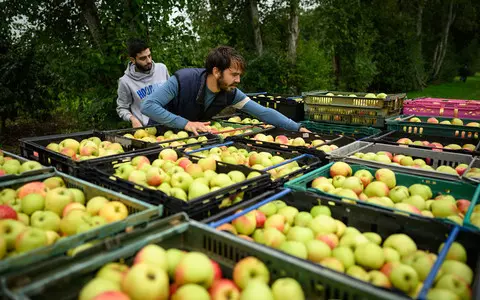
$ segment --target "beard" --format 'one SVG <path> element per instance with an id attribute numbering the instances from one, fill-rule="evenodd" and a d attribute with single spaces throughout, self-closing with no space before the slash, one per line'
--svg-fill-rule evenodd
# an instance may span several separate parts
<path id="1" fill-rule="evenodd" d="M 224 81 L 223 76 L 223 75 L 218 79 L 217 80 L 217 85 L 221 91 L 229 92 L 237 88 L 237 85 L 234 83 L 229 85 Z"/>
<path id="2" fill-rule="evenodd" d="M 143 66 L 139 64 L 137 64 L 135 65 L 138 70 L 142 72 L 147 72 L 151 70 L 152 68 L 152 63 L 148 63 L 150 64 L 147 64 Z"/>

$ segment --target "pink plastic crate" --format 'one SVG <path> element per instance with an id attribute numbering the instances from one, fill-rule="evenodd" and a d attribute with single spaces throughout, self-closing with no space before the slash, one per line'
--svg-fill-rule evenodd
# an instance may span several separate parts
<path id="1" fill-rule="evenodd" d="M 421 116 L 437 116 L 450 117 L 465 118 L 479 120 L 480 118 L 480 101 L 470 100 L 451 99 L 431 98 L 419 98 L 421 99 L 409 100 L 404 101 L 403 114 L 415 114 Z"/>

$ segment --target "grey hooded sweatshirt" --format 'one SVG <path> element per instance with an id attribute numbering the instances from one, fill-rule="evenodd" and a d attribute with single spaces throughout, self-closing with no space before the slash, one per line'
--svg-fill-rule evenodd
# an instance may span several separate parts
<path id="1" fill-rule="evenodd" d="M 130 118 L 133 114 L 144 126 L 148 125 L 149 118 L 141 113 L 141 103 L 147 96 L 151 94 L 153 90 L 157 86 L 168 80 L 170 76 L 169 76 L 167 68 L 164 64 L 152 62 L 152 67 L 149 73 L 137 72 L 135 69 L 135 65 L 129 62 L 124 75 L 119 80 L 118 86 L 117 111 L 119 117 L 126 121 L 130 122 Z"/>

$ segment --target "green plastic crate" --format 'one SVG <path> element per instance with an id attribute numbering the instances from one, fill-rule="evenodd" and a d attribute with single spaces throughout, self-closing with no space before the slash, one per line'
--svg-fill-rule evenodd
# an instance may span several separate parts
<path id="1" fill-rule="evenodd" d="M 356 126 L 333 124 L 329 123 L 325 123 L 310 121 L 304 121 L 300 123 L 306 128 L 314 132 L 319 133 L 340 134 L 345 136 L 349 136 L 358 139 L 363 139 L 361 138 L 371 137 L 380 133 L 382 133 L 380 129 L 364 126 Z"/>
<path id="2" fill-rule="evenodd" d="M 480 133 L 480 127 L 475 127 L 455 125 L 439 124 L 427 123 L 429 116 L 403 115 L 392 117 L 386 120 L 387 128 L 389 130 L 393 130 L 416 134 L 431 135 L 465 138 L 471 139 L 472 138 L 479 139 Z M 435 117 L 439 122 L 453 119 L 450 117 Z M 478 122 L 478 120 L 468 119 L 461 119 L 466 124 L 472 122 Z M 417 117 L 423 122 L 412 122 L 408 121 L 413 117 Z"/>
<path id="3" fill-rule="evenodd" d="M 7 188 L 11 188 L 16 189 L 26 183 L 34 181 L 41 181 L 54 176 L 58 176 L 62 177 L 67 187 L 72 188 L 77 188 L 83 191 L 87 200 L 96 196 L 103 196 L 108 199 L 123 202 L 127 207 L 130 215 L 124 220 L 107 224 L 80 234 L 78 234 L 64 238 L 51 245 L 39 248 L 25 253 L 0 260 L 0 276 L 8 273 L 51 258 L 58 255 L 63 255 L 68 250 L 90 241 L 104 238 L 112 234 L 124 231 L 127 227 L 156 218 L 161 217 L 163 213 L 163 205 L 156 207 L 119 193 L 115 192 L 76 178 L 57 171 L 52 173 L 21 178 L 0 183 L 0 190 Z"/>
<path id="4" fill-rule="evenodd" d="M 480 192 L 480 185 L 479 185 L 476 191 L 474 199 L 472 199 L 472 200 L 466 215 L 465 214 L 464 222 L 464 226 L 470 229 L 475 231 L 480 232 L 480 227 L 475 226 L 475 225 L 470 222 L 475 206 L 475 205 L 479 204 Z"/>
<path id="5" fill-rule="evenodd" d="M 477 201 L 480 194 L 480 185 L 478 185 L 460 181 L 452 181 L 430 178 L 421 176 L 395 172 L 397 185 L 409 186 L 417 183 L 427 185 L 431 188 L 434 197 L 439 194 L 451 195 L 456 199 L 466 199 L 472 202 Z M 389 210 L 404 214 L 412 214 L 412 213 L 397 209 L 378 205 L 358 200 L 345 197 L 341 197 L 318 190 L 311 187 L 311 183 L 315 178 L 323 176 L 329 178 L 330 178 L 330 167 L 335 163 L 331 161 L 331 163 L 314 171 L 300 177 L 292 180 L 286 183 L 285 186 L 293 190 L 302 191 L 308 191 L 338 199 L 350 199 L 361 205 L 372 206 Z M 350 164 L 353 173 L 361 169 L 365 169 L 369 171 L 374 175 L 379 168 L 375 168 L 356 164 Z M 441 220 L 448 222 L 453 222 L 442 218 Z"/>
<path id="6" fill-rule="evenodd" d="M 166 249 L 171 248 L 177 248 L 189 251 L 201 251 L 219 264 L 225 277 L 231 278 L 234 265 L 244 257 L 252 256 L 256 257 L 265 263 L 270 272 L 271 283 L 277 278 L 288 277 L 294 278 L 300 283 L 307 299 L 385 299 L 393 294 L 371 286 L 363 284 L 358 287 L 352 285 L 351 280 L 339 273 L 291 258 L 276 251 L 272 251 L 262 246 L 238 238 L 227 233 L 220 232 L 203 224 L 193 221 L 186 222 L 186 215 L 180 214 L 168 218 L 150 223 L 144 228 L 135 229 L 130 233 L 118 235 L 95 246 L 88 249 L 77 257 L 57 262 L 53 270 L 42 270 L 19 274 L 17 286 L 12 282 L 6 284 L 8 294 L 15 299 L 30 299 L 34 298 L 53 299 L 75 299 L 83 286 L 94 277 L 98 269 L 109 262 L 120 261 L 131 263 L 135 254 L 144 246 L 152 243 L 157 244 Z M 20 275 L 27 284 L 21 284 Z"/>
<path id="7" fill-rule="evenodd" d="M 42 166 L 42 168 L 34 170 L 28 171 L 18 174 L 12 174 L 0 175 L 0 182 L 17 179 L 23 177 L 37 175 L 52 172 L 53 172 L 55 168 Z M 5 158 L 6 157 L 10 157 L 17 160 L 22 164 L 25 162 L 30 161 L 30 160 L 17 155 L 7 151 L 0 149 L 0 152 L 3 152 Z"/>

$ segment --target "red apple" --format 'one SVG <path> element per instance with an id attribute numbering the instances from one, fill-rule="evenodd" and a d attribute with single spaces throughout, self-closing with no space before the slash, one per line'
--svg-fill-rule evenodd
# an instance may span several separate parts
<path id="1" fill-rule="evenodd" d="M 212 260 L 211 261 L 213 266 L 214 276 L 214 281 L 219 280 L 222 278 L 222 271 L 219 265 L 216 261 Z"/>
<path id="2" fill-rule="evenodd" d="M 471 202 L 468 200 L 464 199 L 460 199 L 456 201 L 456 204 L 459 212 L 465 215 L 467 212 Z"/>
<path id="3" fill-rule="evenodd" d="M 209 292 L 212 300 L 219 300 L 236 299 L 240 299 L 240 291 L 239 289 L 232 280 L 226 279 L 222 279 L 214 282 L 212 286 L 210 287 Z"/>
<path id="4" fill-rule="evenodd" d="M 256 222 L 257 228 L 263 228 L 264 224 L 266 220 L 266 215 L 262 212 L 258 210 L 256 210 Z"/>
<path id="5" fill-rule="evenodd" d="M 0 220 L 6 219 L 10 219 L 17 220 L 17 213 L 14 209 L 7 205 L 0 205 Z"/>

